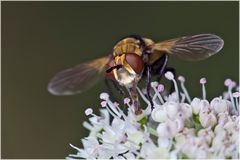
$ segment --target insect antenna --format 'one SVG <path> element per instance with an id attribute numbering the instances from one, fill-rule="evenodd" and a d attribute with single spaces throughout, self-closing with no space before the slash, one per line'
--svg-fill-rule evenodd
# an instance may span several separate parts
<path id="1" fill-rule="evenodd" d="M 117 70 L 123 67 L 123 65 L 118 65 L 111 67 L 105 71 L 108 73 L 110 73 L 113 69 L 117 69 Z"/>

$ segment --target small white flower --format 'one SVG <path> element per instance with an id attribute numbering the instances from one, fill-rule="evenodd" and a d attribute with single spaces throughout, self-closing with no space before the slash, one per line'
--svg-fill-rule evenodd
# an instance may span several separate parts
<path id="1" fill-rule="evenodd" d="M 228 122 L 230 117 L 229 116 L 228 112 L 222 112 L 217 115 L 218 120 L 218 124 L 223 126 L 225 124 Z"/>
<path id="2" fill-rule="evenodd" d="M 209 146 L 211 144 L 212 140 L 214 137 L 215 136 L 213 130 L 212 132 L 211 128 L 205 128 L 207 129 L 202 129 L 198 131 L 197 135 L 200 137 L 201 136 L 205 139 Z"/>
<path id="3" fill-rule="evenodd" d="M 206 158 L 207 154 L 208 154 L 207 151 L 207 145 L 202 137 L 189 137 L 182 146 L 179 146 L 181 151 L 189 158 L 197 159 L 201 159 Z"/>
<path id="4" fill-rule="evenodd" d="M 206 100 L 201 100 L 199 106 L 200 104 L 200 114 L 203 113 L 207 112 L 211 112 L 213 110 L 208 101 Z"/>
<path id="5" fill-rule="evenodd" d="M 170 136 L 171 132 L 170 129 L 167 125 L 166 123 L 160 123 L 157 128 L 157 132 L 159 137 L 172 137 Z"/>
<path id="6" fill-rule="evenodd" d="M 164 97 L 167 102 L 177 102 L 178 103 L 179 98 L 177 93 L 175 92 L 174 92 L 168 96 L 166 96 Z"/>
<path id="7" fill-rule="evenodd" d="M 144 142 L 144 137 L 143 132 L 135 130 L 136 131 L 128 131 L 127 134 L 128 140 L 130 140 L 130 141 L 135 143 L 135 144 L 139 145 L 139 144 Z"/>
<path id="8" fill-rule="evenodd" d="M 209 113 L 205 111 L 203 111 L 202 113 L 201 111 L 199 118 L 201 125 L 205 128 L 212 127 L 217 123 L 217 119 L 213 111 L 212 111 Z"/>
<path id="9" fill-rule="evenodd" d="M 146 107 L 142 106 L 142 114 L 136 115 L 133 106 L 130 102 L 129 98 L 124 98 L 124 103 L 128 108 L 127 113 L 122 110 L 121 103 L 112 102 L 110 97 L 107 93 L 103 93 L 99 96 L 102 99 L 101 106 L 105 108 L 100 110 L 100 116 L 94 114 L 91 108 L 86 109 L 85 114 L 88 115 L 89 122 L 84 122 L 82 125 L 90 131 L 89 136 L 82 139 L 83 148 L 78 148 L 72 145 L 70 146 L 77 150 L 77 154 L 70 154 L 67 159 L 81 158 L 90 159 L 181 159 L 185 158 L 192 159 L 225 159 L 230 158 L 239 159 L 239 119 L 239 91 L 232 94 L 232 90 L 235 90 L 236 83 L 229 79 L 224 82 L 228 89 L 228 96 L 223 98 L 220 96 L 215 97 L 210 103 L 206 98 L 206 89 L 205 87 L 206 79 L 201 79 L 203 99 L 195 98 L 191 99 L 184 84 L 185 78 L 180 76 L 179 79 L 182 91 L 179 91 L 176 80 L 171 72 L 167 72 L 165 75 L 174 85 L 175 92 L 167 96 L 168 91 L 163 85 L 156 82 L 151 82 L 151 96 L 154 107 L 152 110 L 151 102 L 146 98 L 145 93 L 142 93 L 142 89 L 137 88 L 140 95 L 147 105 Z"/>
<path id="10" fill-rule="evenodd" d="M 164 107 L 166 110 L 168 117 L 173 120 L 174 119 L 175 119 L 179 109 L 179 104 L 175 102 L 174 102 L 171 101 L 166 103 L 165 102 Z"/>
<path id="11" fill-rule="evenodd" d="M 158 146 L 162 148 L 167 148 L 171 147 L 171 143 L 172 143 L 170 138 L 160 137 L 158 139 Z"/>
<path id="12" fill-rule="evenodd" d="M 161 123 L 159 124 L 157 128 L 157 132 L 159 137 L 171 138 L 175 136 L 177 133 L 183 129 L 183 124 L 180 120 L 176 120 L 174 121 L 168 120 L 167 122 Z"/>
<path id="13" fill-rule="evenodd" d="M 214 107 L 214 109 L 216 113 L 220 113 L 224 112 L 228 110 L 228 106 L 226 101 L 222 99 L 217 97 L 218 98 L 215 98 L 212 100 L 210 104 L 213 109 Z"/>
<path id="14" fill-rule="evenodd" d="M 166 111 L 164 110 L 162 106 L 160 107 L 155 107 L 152 112 L 151 115 L 152 119 L 157 122 L 165 122 L 168 118 Z"/>
<path id="15" fill-rule="evenodd" d="M 183 114 L 184 117 L 183 118 L 187 119 L 192 117 L 193 112 L 192 109 L 191 105 L 190 105 L 186 103 L 180 103 L 180 108 L 179 112 Z"/>
<path id="16" fill-rule="evenodd" d="M 200 110 L 201 106 L 200 104 L 201 100 L 198 98 L 194 98 L 191 103 L 192 109 L 194 114 L 198 114 Z"/>
<path id="17" fill-rule="evenodd" d="M 153 153 L 151 152 L 158 147 L 152 142 L 145 142 L 144 144 L 143 142 L 140 152 L 141 157 L 149 158 L 149 155 Z"/>

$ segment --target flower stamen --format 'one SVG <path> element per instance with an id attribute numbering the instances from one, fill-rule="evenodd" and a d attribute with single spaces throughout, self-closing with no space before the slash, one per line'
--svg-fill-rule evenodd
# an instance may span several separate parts
<path id="1" fill-rule="evenodd" d="M 178 79 L 180 81 L 181 85 L 181 87 L 186 97 L 188 102 L 191 103 L 191 99 L 188 92 L 187 91 L 187 90 L 184 84 L 185 82 L 185 78 L 183 76 L 179 76 Z"/>
<path id="2" fill-rule="evenodd" d="M 226 87 L 227 85 L 228 89 L 228 93 L 233 107 L 235 113 L 238 113 L 237 108 L 237 107 L 234 102 L 232 91 L 233 87 L 237 86 L 236 85 L 236 83 L 230 79 L 226 79 L 224 83 Z"/>
<path id="3" fill-rule="evenodd" d="M 171 80 L 174 84 L 174 88 L 177 95 L 177 100 L 179 103 L 179 93 L 177 83 L 174 78 L 174 76 L 172 72 L 169 71 L 165 73 L 165 77 L 169 80 Z"/>
<path id="4" fill-rule="evenodd" d="M 207 78 L 201 78 L 200 80 L 200 84 L 202 84 L 202 97 L 204 101 L 206 98 L 206 90 L 205 83 L 207 82 L 206 79 Z"/>
<path id="5" fill-rule="evenodd" d="M 151 86 L 154 90 L 155 93 L 159 99 L 162 105 L 163 103 L 164 105 L 164 101 L 162 97 L 159 93 L 159 90 L 162 91 L 164 90 L 164 86 L 161 84 L 158 85 L 157 83 L 153 82 L 152 81 Z M 158 87 L 158 89 L 155 88 Z"/>

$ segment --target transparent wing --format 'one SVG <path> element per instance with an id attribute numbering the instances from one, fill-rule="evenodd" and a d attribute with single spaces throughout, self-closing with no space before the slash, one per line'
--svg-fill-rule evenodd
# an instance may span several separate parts
<path id="1" fill-rule="evenodd" d="M 199 35 L 187 36 L 178 38 L 165 41 L 157 43 L 155 43 L 152 47 L 153 50 L 159 51 L 159 53 L 164 52 L 174 55 L 175 55 L 180 58 L 186 60 L 192 60 L 190 61 L 201 60 L 207 58 L 215 54 L 221 50 L 224 44 L 224 42 L 219 36 L 212 34 L 197 34 Z"/>
<path id="2" fill-rule="evenodd" d="M 56 95 L 71 95 L 80 93 L 88 89 L 98 82 L 103 76 L 104 75 L 103 73 L 105 66 L 108 62 L 109 58 L 109 56 L 104 57 L 100 58 L 84 63 L 80 64 L 72 68 L 70 68 L 56 74 L 50 81 L 48 85 L 48 90 L 51 94 Z"/>

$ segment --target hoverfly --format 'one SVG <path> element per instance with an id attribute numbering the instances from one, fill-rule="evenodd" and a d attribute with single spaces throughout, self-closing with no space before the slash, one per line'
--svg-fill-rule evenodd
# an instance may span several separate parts
<path id="1" fill-rule="evenodd" d="M 217 53 L 222 49 L 224 42 L 219 36 L 212 34 L 197 34 L 199 35 L 185 36 L 164 41 L 154 42 L 152 39 L 146 38 L 136 35 L 129 36 L 119 41 L 113 48 L 112 54 L 80 64 L 72 68 L 70 68 L 56 74 L 49 83 L 48 88 L 49 92 L 55 95 L 71 95 L 83 92 L 85 90 L 91 87 L 105 75 L 109 79 L 116 82 L 127 89 L 132 100 L 136 114 L 141 112 L 136 86 L 143 76 L 147 76 L 147 90 L 149 89 L 150 77 L 153 75 L 161 76 L 165 70 L 169 56 L 176 56 L 182 59 L 194 61 L 205 59 Z"/>

